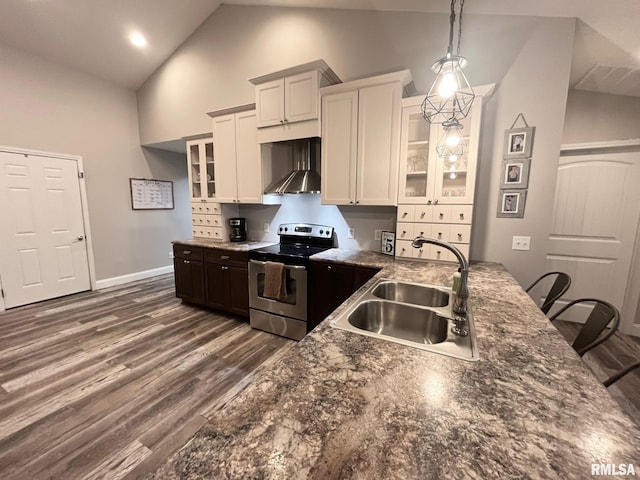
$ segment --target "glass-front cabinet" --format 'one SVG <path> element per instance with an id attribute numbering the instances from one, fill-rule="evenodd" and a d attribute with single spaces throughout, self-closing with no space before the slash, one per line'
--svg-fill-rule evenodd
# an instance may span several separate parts
<path id="1" fill-rule="evenodd" d="M 421 115 L 421 104 L 425 97 L 404 98 L 403 105 L 401 140 L 402 144 L 399 175 L 400 181 L 398 199 L 398 204 L 473 204 L 475 179 L 475 158 L 477 150 L 477 138 L 473 138 L 472 131 L 475 126 L 472 118 L 473 112 L 467 117 L 461 120 L 463 141 L 467 143 L 463 155 L 440 158 L 436 150 L 438 143 L 444 135 L 444 130 L 441 125 L 428 123 Z"/>
<path id="2" fill-rule="evenodd" d="M 210 138 L 187 141 L 187 157 L 189 168 L 188 172 L 189 178 L 190 192 L 192 201 L 197 201 L 211 199 L 215 199 L 215 182 L 214 163 L 213 140 Z"/>
<path id="3" fill-rule="evenodd" d="M 402 101 L 401 151 L 399 171 L 398 208 L 396 231 L 396 257 L 442 261 L 455 261 L 455 257 L 449 251 L 434 245 L 425 245 L 420 249 L 411 248 L 412 239 L 418 236 L 430 237 L 452 243 L 467 256 L 470 250 L 479 136 L 483 102 L 493 91 L 494 85 L 486 85 L 475 89 L 476 97 L 468 116 L 459 120 L 461 128 L 458 132 L 465 146 L 462 152 L 445 152 L 445 131 L 441 124 L 429 124 L 422 116 L 420 108 L 425 96 L 406 98 Z"/>

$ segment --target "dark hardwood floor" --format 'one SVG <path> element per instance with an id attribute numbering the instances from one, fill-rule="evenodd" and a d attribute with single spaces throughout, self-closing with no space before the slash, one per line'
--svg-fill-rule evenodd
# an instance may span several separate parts
<path id="1" fill-rule="evenodd" d="M 599 380 L 603 381 L 624 367 L 640 359 L 640 338 L 623 334 L 618 331 L 610 339 L 586 353 L 582 358 Z M 636 369 L 609 387 L 608 391 L 624 410 L 636 423 L 640 428 L 640 369 Z M 554 324 L 568 341 L 572 343 L 582 325 L 576 323 L 557 320 Z"/>
<path id="2" fill-rule="evenodd" d="M 139 478 L 154 470 L 189 439 L 207 420 L 211 414 L 221 408 L 251 382 L 258 368 L 269 368 L 294 342 L 250 328 L 247 322 L 182 304 L 175 296 L 172 274 L 93 292 L 83 293 L 15 309 L 0 313 L 0 478 L 5 479 L 98 479 Z"/>

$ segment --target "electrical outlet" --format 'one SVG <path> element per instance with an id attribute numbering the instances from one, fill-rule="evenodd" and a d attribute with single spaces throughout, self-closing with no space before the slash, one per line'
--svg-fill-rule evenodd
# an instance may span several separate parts
<path id="1" fill-rule="evenodd" d="M 270 224 L 266 222 L 264 224 L 264 232 L 267 233 L 269 232 L 270 228 Z"/>
<path id="2" fill-rule="evenodd" d="M 169 258 L 172 259 L 174 258 L 174 254 L 173 250 L 170 250 L 169 253 Z"/>
<path id="3" fill-rule="evenodd" d="M 512 249 L 514 250 L 518 250 L 529 251 L 530 249 L 530 243 L 531 239 L 530 236 L 513 236 L 512 245 Z"/>
<path id="4" fill-rule="evenodd" d="M 381 235 L 382 231 L 381 229 L 377 229 L 375 230 L 374 231 L 374 240 L 381 240 Z"/>
<path id="5" fill-rule="evenodd" d="M 348 231 L 348 238 L 350 239 L 354 239 L 355 235 L 355 229 L 353 228 L 349 228 Z"/>

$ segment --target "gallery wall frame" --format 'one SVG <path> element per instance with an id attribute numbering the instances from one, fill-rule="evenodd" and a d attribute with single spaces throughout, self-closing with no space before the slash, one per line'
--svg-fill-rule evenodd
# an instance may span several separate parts
<path id="1" fill-rule="evenodd" d="M 497 211 L 497 217 L 504 218 L 523 218 L 525 209 L 527 190 L 525 189 L 500 189 Z"/>
<path id="2" fill-rule="evenodd" d="M 531 158 L 524 158 L 520 159 L 515 159 L 503 160 L 502 165 L 502 172 L 500 188 L 507 189 L 524 189 L 528 188 L 529 177 L 531 162 Z"/>
<path id="3" fill-rule="evenodd" d="M 535 131 L 535 127 L 524 127 L 520 128 L 512 128 L 505 131 L 504 150 L 504 159 L 525 158 L 530 158 L 532 154 L 533 143 Z"/>

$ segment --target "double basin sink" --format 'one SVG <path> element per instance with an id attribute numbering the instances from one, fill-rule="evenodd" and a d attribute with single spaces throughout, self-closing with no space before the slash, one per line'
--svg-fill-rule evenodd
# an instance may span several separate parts
<path id="1" fill-rule="evenodd" d="M 462 359 L 471 361 L 478 360 L 476 336 L 470 306 L 466 315 L 468 336 L 460 336 L 452 332 L 453 322 L 451 291 L 443 287 L 425 285 L 380 278 L 362 294 L 354 304 L 333 321 L 333 327 L 360 334 Z"/>

